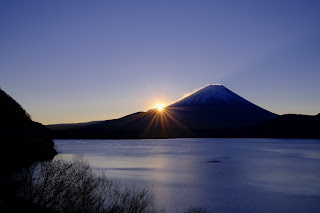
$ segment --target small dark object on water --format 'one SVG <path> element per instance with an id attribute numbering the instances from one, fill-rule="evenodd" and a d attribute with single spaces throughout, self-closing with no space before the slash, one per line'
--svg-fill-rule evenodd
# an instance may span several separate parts
<path id="1" fill-rule="evenodd" d="M 219 160 L 210 160 L 208 161 L 204 162 L 206 163 L 218 163 L 222 161 Z"/>
<path id="2" fill-rule="evenodd" d="M 223 161 L 221 159 L 225 160 L 223 159 L 229 159 L 232 157 L 219 157 L 217 158 L 211 159 L 207 161 L 204 162 L 207 163 L 218 163 Z"/>

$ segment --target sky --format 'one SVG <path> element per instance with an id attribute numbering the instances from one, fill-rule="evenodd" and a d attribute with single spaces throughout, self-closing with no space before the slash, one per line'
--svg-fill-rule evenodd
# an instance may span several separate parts
<path id="1" fill-rule="evenodd" d="M 256 1 L 186 0 L 94 0 L 90 1 L 48 0 L 1 0 L 0 5 L 0 87 L 22 105 L 34 120 L 44 124 L 67 123 L 113 119 L 139 111 L 147 111 L 159 103 L 170 104 L 187 94 L 206 85 L 219 83 L 246 99 L 268 110 L 278 114 L 296 113 L 313 115 L 320 113 L 320 1 L 303 0 L 299 1 L 267 0 Z"/>

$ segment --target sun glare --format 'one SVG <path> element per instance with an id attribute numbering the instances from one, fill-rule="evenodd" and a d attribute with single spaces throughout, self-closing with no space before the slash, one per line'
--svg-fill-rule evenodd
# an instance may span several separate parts
<path id="1" fill-rule="evenodd" d="M 156 108 L 160 111 L 162 111 L 165 106 L 166 105 L 160 103 L 156 105 L 155 108 Z"/>

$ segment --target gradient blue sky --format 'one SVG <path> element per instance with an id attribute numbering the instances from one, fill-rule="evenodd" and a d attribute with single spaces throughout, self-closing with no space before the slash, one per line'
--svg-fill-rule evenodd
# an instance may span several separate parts
<path id="1" fill-rule="evenodd" d="M 46 124 L 110 119 L 138 111 L 146 111 L 159 102 L 168 104 L 195 90 L 208 84 L 220 83 L 246 99 L 262 107 L 278 114 L 291 113 L 316 114 L 320 112 L 320 1 L 241 1 L 169 0 L 91 1 L 27 0 L 23 1 L 1 0 L 0 5 L 0 86 L 23 106 L 31 115 L 34 120 Z"/>

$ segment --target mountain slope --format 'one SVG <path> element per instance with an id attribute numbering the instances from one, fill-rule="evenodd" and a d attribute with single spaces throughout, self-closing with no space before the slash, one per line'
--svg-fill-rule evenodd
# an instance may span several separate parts
<path id="1" fill-rule="evenodd" d="M 209 107 L 213 107 L 214 105 L 221 104 L 245 104 L 250 105 L 251 103 L 246 100 L 238 95 L 234 93 L 222 85 L 216 84 L 212 85 L 209 85 L 196 91 L 184 98 L 170 105 L 172 107 L 205 107 L 203 106 Z"/>
<path id="2" fill-rule="evenodd" d="M 188 111 L 188 113 L 185 113 L 189 120 L 193 122 L 188 124 L 196 127 L 208 127 L 223 128 L 253 125 L 261 121 L 277 117 L 277 115 L 266 110 L 248 101 L 221 85 L 209 85 L 199 90 L 169 106 L 170 109 Z"/>
<path id="3" fill-rule="evenodd" d="M 259 107 L 242 98 L 221 85 L 210 85 L 199 90 L 185 98 L 174 103 L 166 107 L 161 111 L 153 109 L 146 112 L 139 112 L 118 119 L 96 122 L 77 124 L 71 124 L 51 125 L 48 127 L 56 131 L 55 137 L 58 138 L 157 138 L 180 137 L 217 137 L 228 133 L 234 129 L 239 129 L 251 126 L 265 120 L 277 117 L 277 115 Z"/>

